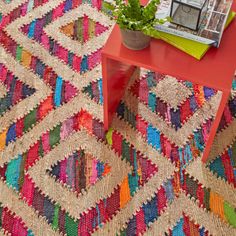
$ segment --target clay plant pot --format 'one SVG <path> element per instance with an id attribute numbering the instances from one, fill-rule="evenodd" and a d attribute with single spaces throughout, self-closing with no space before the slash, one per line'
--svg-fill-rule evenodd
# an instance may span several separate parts
<path id="1" fill-rule="evenodd" d="M 145 48 L 149 46 L 150 44 L 151 37 L 144 34 L 143 32 L 139 31 L 134 31 L 126 29 L 120 29 L 122 37 L 122 39 L 124 46 L 130 49 L 135 50 L 140 50 Z"/>

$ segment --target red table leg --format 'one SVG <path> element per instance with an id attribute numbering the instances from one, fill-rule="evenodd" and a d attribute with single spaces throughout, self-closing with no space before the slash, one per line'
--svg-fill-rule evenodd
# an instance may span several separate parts
<path id="1" fill-rule="evenodd" d="M 104 110 L 104 126 L 105 130 L 107 130 L 112 121 L 113 116 L 123 96 L 128 82 L 136 67 L 122 63 L 122 62 L 111 59 L 102 54 L 102 66 L 103 84 L 103 88 Z"/>
<path id="2" fill-rule="evenodd" d="M 230 93 L 231 92 L 224 92 L 223 91 L 222 96 L 217 112 L 211 128 L 210 131 L 208 141 L 207 141 L 205 149 L 203 155 L 202 160 L 205 164 L 206 162 L 210 152 L 211 147 L 219 125 L 223 112 L 228 100 Z"/>

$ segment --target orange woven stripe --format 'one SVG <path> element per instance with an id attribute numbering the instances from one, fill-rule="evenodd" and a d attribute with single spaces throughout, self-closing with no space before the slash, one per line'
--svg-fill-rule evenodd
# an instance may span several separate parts
<path id="1" fill-rule="evenodd" d="M 42 118 L 46 116 L 49 111 L 53 109 L 53 99 L 51 94 L 50 96 L 45 99 L 47 100 L 44 100 L 40 105 L 38 113 L 39 112 L 40 119 L 41 118 Z"/>
<path id="2" fill-rule="evenodd" d="M 110 173 L 111 169 L 111 167 L 110 166 L 106 164 L 104 167 L 104 169 L 103 176 L 104 176 L 109 173 Z"/>
<path id="3" fill-rule="evenodd" d="M 131 199 L 129 186 L 128 183 L 128 177 L 126 177 L 123 181 L 120 188 L 120 207 L 123 208 L 130 200 Z"/>
<path id="4" fill-rule="evenodd" d="M 217 194 L 213 192 L 210 192 L 210 208 L 212 212 L 218 215 L 221 219 L 225 220 L 224 209 L 224 202 L 222 197 Z"/>
<path id="5" fill-rule="evenodd" d="M 177 171 L 174 175 L 174 184 L 173 182 L 174 186 L 174 190 L 175 194 L 178 194 L 180 191 L 180 178 L 178 177 L 180 177 L 178 172 Z"/>
<path id="6" fill-rule="evenodd" d="M 194 90 L 196 97 L 195 95 L 198 104 L 201 106 L 204 104 L 205 100 L 204 94 L 203 87 L 199 85 L 194 85 Z"/>
<path id="7" fill-rule="evenodd" d="M 0 135 L 0 150 L 3 150 L 5 147 L 6 142 L 6 138 L 7 130 L 3 131 Z"/>
<path id="8" fill-rule="evenodd" d="M 23 65 L 24 66 L 28 68 L 30 68 L 31 60 L 31 54 L 27 51 L 23 50 L 22 53 L 22 54 L 21 58 L 22 56 L 21 60 Z"/>
<path id="9" fill-rule="evenodd" d="M 73 36 L 74 24 L 72 23 L 74 22 L 70 23 L 67 25 L 61 28 L 61 31 L 65 34 L 70 37 Z"/>

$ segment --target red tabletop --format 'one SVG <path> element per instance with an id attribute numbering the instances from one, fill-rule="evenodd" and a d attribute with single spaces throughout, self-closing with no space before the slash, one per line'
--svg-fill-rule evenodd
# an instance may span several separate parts
<path id="1" fill-rule="evenodd" d="M 133 51 L 126 48 L 122 45 L 120 32 L 118 27 L 116 24 L 102 52 L 108 57 L 124 63 L 130 64 L 156 71 L 177 77 L 202 85 L 224 91 L 229 91 L 231 88 L 233 76 L 236 68 L 236 20 L 234 20 L 225 31 L 219 48 L 211 48 L 206 54 L 201 61 L 199 61 L 192 57 L 161 40 L 152 39 L 150 47 L 139 51 Z M 234 4 L 234 9 L 236 9 L 236 4 Z"/>

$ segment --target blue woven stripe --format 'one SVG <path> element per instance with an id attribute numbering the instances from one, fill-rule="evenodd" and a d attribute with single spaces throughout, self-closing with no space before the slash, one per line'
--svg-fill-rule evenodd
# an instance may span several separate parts
<path id="1" fill-rule="evenodd" d="M 55 107 L 56 105 L 57 107 L 60 106 L 61 102 L 61 97 L 62 87 L 63 81 L 61 77 L 57 77 L 56 84 L 56 88 L 54 98 Z"/>

